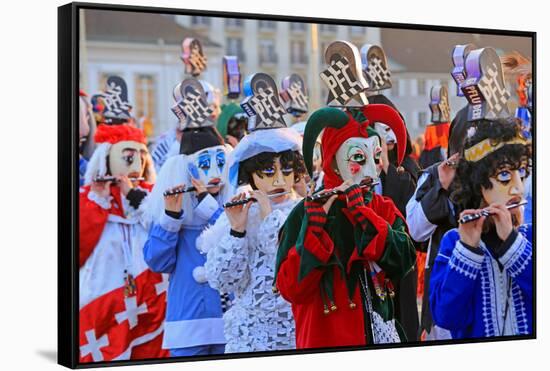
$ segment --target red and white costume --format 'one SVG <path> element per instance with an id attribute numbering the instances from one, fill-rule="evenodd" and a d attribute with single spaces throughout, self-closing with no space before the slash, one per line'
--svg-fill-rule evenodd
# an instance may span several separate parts
<path id="1" fill-rule="evenodd" d="M 79 341 L 80 363 L 118 360 L 156 358 L 169 356 L 167 352 L 161 348 L 166 305 L 167 280 L 160 274 L 152 272 L 147 266 L 143 258 L 143 247 L 148 235 L 148 224 L 143 213 L 144 201 L 136 210 L 122 193 L 119 186 L 111 184 L 109 197 L 104 199 L 90 189 L 90 184 L 80 189 L 79 293 Z M 99 145 L 91 159 L 86 176 L 87 180 L 97 176 L 105 176 L 107 167 L 105 163 L 110 146 L 118 141 L 139 140 L 146 141 L 141 130 L 124 125 L 106 127 L 101 124 L 96 135 L 96 141 Z M 133 188 L 149 194 L 153 185 L 142 180 Z M 105 131 L 109 131 L 109 135 L 105 136 Z M 102 134 L 105 141 L 101 143 Z"/>

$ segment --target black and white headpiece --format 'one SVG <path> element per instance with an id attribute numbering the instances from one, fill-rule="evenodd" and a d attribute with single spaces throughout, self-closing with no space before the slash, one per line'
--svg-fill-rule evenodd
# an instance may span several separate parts
<path id="1" fill-rule="evenodd" d="M 257 73 L 247 77 L 243 85 L 244 93 L 246 97 L 241 104 L 241 106 L 249 118 L 248 125 L 248 130 L 251 131 L 262 129 L 266 129 L 283 128 L 288 126 L 284 117 L 286 113 L 285 109 L 280 101 L 277 86 L 272 77 L 264 73 Z"/>
<path id="2" fill-rule="evenodd" d="M 213 113 L 213 109 L 208 104 L 206 94 L 202 85 L 199 81 L 193 78 L 189 78 L 184 80 L 174 88 L 173 95 L 176 104 L 171 108 L 179 121 L 181 130 L 212 126 L 214 126 L 214 122 L 210 119 Z"/>
<path id="3" fill-rule="evenodd" d="M 465 63 L 466 58 L 469 53 L 476 48 L 474 44 L 465 44 L 463 45 L 456 45 L 453 50 L 452 56 L 452 60 L 454 67 L 451 74 L 456 83 L 457 87 L 457 96 L 464 96 L 460 87 L 466 78 Z"/>
<path id="4" fill-rule="evenodd" d="M 333 107 L 360 107 L 365 106 L 368 102 L 365 92 L 369 87 L 362 70 L 360 53 L 356 46 L 346 41 L 335 41 L 328 46 L 325 52 L 325 61 L 329 67 L 319 75 L 328 88 L 329 92 L 327 100 L 327 105 Z"/>
<path id="5" fill-rule="evenodd" d="M 103 119 L 106 124 L 121 124 L 126 122 L 131 118 L 130 111 L 132 107 L 128 101 L 128 89 L 125 80 L 119 76 L 111 76 L 107 78 L 106 86 L 107 84 L 105 91 L 99 94 L 103 108 Z"/>
<path id="6" fill-rule="evenodd" d="M 469 103 L 468 116 L 468 121 L 474 121 L 482 119 L 494 120 L 500 118 L 508 118 L 510 114 L 507 103 L 510 98 L 510 94 L 506 89 L 501 62 L 499 57 L 493 48 L 488 47 L 474 50 L 469 53 L 466 59 L 465 70 L 466 68 L 466 79 L 461 85 L 461 89 Z"/>
<path id="7" fill-rule="evenodd" d="M 363 73 L 364 76 L 369 85 L 367 92 L 377 93 L 380 90 L 388 89 L 392 87 L 391 78 L 391 74 L 388 65 L 386 56 L 382 48 L 379 46 L 371 44 L 364 44 L 360 51 Z"/>
<path id="8" fill-rule="evenodd" d="M 198 76 L 206 69 L 207 65 L 207 59 L 203 51 L 202 45 L 198 39 L 188 37 L 183 40 L 182 45 L 182 53 L 181 58 L 185 65 L 185 72 L 190 75 L 194 77 Z"/>
<path id="9" fill-rule="evenodd" d="M 282 79 L 281 87 L 281 91 L 280 95 L 283 101 L 284 106 L 287 112 L 295 116 L 300 116 L 307 112 L 309 100 L 307 88 L 305 82 L 300 75 L 294 73 Z"/>
<path id="10" fill-rule="evenodd" d="M 438 85 L 436 85 L 431 88 L 430 96 L 431 98 L 429 106 L 432 114 L 431 121 L 433 123 L 446 123 L 450 122 L 450 107 L 448 97 L 448 92 L 447 87 Z"/>

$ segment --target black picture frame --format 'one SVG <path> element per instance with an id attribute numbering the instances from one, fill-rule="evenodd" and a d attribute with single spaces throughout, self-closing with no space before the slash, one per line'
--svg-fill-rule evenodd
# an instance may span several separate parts
<path id="1" fill-rule="evenodd" d="M 79 223 L 78 206 L 79 183 L 78 166 L 78 130 L 74 123 L 78 121 L 79 66 L 79 9 L 89 9 L 163 14 L 194 15 L 228 18 L 266 20 L 372 27 L 453 32 L 526 37 L 531 39 L 533 79 L 533 112 L 532 116 L 533 176 L 533 260 L 537 261 L 536 245 L 537 181 L 536 163 L 537 157 L 536 143 L 537 133 L 537 86 L 536 82 L 537 68 L 537 33 L 530 31 L 517 31 L 493 29 L 452 27 L 440 25 L 413 24 L 290 16 L 168 8 L 74 2 L 58 7 L 58 267 L 58 363 L 69 368 L 83 368 L 211 360 L 334 352 L 339 352 L 370 349 L 410 347 L 517 340 L 537 339 L 537 296 L 533 296 L 533 331 L 532 335 L 455 340 L 441 340 L 428 342 L 410 342 L 399 344 L 319 349 L 243 353 L 206 356 L 107 362 L 83 364 L 78 362 L 78 293 L 78 227 Z M 536 280 L 537 268 L 535 263 L 533 271 L 533 289 L 536 294 Z"/>

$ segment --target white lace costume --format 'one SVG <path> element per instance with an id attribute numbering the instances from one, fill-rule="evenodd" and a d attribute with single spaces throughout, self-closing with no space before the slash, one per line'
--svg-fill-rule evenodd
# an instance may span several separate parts
<path id="1" fill-rule="evenodd" d="M 245 238 L 230 236 L 230 224 L 225 213 L 217 220 L 215 225 L 207 230 L 199 237 L 197 246 L 208 255 L 205 267 L 210 286 L 222 292 L 233 293 L 235 297 L 232 307 L 223 315 L 226 342 L 225 353 L 295 349 L 295 326 L 291 306 L 279 294 L 272 291 L 278 243 L 278 234 L 288 215 L 298 201 L 294 199 L 278 204 L 272 204 L 272 211 L 262 222 L 258 203 L 250 206 Z"/>

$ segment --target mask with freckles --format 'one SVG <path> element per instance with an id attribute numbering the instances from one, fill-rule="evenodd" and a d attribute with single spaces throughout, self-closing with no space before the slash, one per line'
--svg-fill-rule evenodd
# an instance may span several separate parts
<path id="1" fill-rule="evenodd" d="M 274 160 L 273 165 L 260 170 L 252 174 L 252 178 L 257 189 L 262 191 L 268 195 L 283 192 L 291 192 L 295 182 L 295 178 L 293 168 L 291 165 L 284 166 L 281 162 L 279 157 L 275 157 Z M 276 203 L 281 202 L 288 198 L 290 193 L 283 196 L 271 199 L 271 201 Z"/>
<path id="2" fill-rule="evenodd" d="M 515 169 L 508 165 L 504 165 L 499 168 L 494 175 L 489 178 L 492 187 L 488 189 L 482 187 L 483 204 L 481 207 L 492 204 L 497 204 L 508 205 L 512 203 L 516 203 L 522 200 L 524 196 L 524 182 L 528 174 L 527 167 L 527 163 L 523 163 L 519 168 Z M 522 208 L 515 208 L 510 210 L 514 218 L 514 223 L 516 226 L 522 223 Z"/>
<path id="3" fill-rule="evenodd" d="M 144 177 L 146 164 L 146 158 L 148 151 L 145 144 L 134 141 L 121 141 L 111 145 L 109 153 L 109 163 L 110 175 L 115 176 Z"/>
<path id="4" fill-rule="evenodd" d="M 205 184 L 216 184 L 221 182 L 222 177 L 226 164 L 226 148 L 222 145 L 205 148 L 196 152 L 190 156 L 190 161 L 189 170 L 190 174 L 193 178 L 201 180 Z M 219 187 L 208 188 L 211 193 L 216 193 L 221 189 Z"/>
<path id="5" fill-rule="evenodd" d="M 361 137 L 353 137 L 348 139 L 340 146 L 335 155 L 335 158 L 338 171 L 343 181 L 351 179 L 354 184 L 359 184 L 366 179 L 370 178 L 374 181 L 378 179 L 380 171 L 378 164 L 381 154 L 380 140 L 378 136 L 371 136 L 367 138 Z"/>

